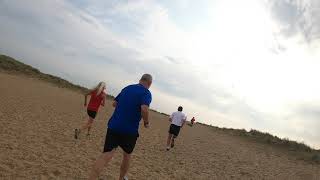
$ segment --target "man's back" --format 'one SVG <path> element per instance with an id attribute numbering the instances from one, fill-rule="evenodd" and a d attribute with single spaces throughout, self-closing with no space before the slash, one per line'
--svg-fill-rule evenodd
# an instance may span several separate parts
<path id="1" fill-rule="evenodd" d="M 185 114 L 179 111 L 176 111 L 178 112 L 174 112 L 171 116 L 172 122 L 172 124 L 179 126 L 181 126 L 186 119 L 186 118 Z"/>
<path id="2" fill-rule="evenodd" d="M 108 123 L 108 128 L 116 132 L 127 134 L 138 134 L 139 123 L 141 119 L 141 105 L 145 105 L 149 106 L 152 98 L 149 90 L 140 84 L 133 84 L 135 85 L 130 85 L 124 88 L 121 92 L 115 99 L 117 105 L 113 114 Z"/>

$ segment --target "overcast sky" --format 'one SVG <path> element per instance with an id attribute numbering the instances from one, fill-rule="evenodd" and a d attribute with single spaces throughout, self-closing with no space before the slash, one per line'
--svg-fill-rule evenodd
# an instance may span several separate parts
<path id="1" fill-rule="evenodd" d="M 320 148 L 320 85 L 317 81 L 320 74 L 320 0 L 248 0 L 244 1 L 226 0 L 164 0 L 160 1 L 150 0 L 121 1 L 117 0 L 68 0 L 31 0 L 27 1 L 13 0 L 0 0 L 0 53 L 11 56 L 38 68 L 42 71 L 56 75 L 85 86 L 91 87 L 100 81 L 107 81 L 109 94 L 115 95 L 125 86 L 138 80 L 143 73 L 151 73 L 154 77 L 154 83 L 151 89 L 153 96 L 152 108 L 167 113 L 175 111 L 178 105 L 183 105 L 189 120 L 193 115 L 199 121 L 221 127 L 244 128 L 248 130 L 252 128 L 295 140 L 304 142 L 313 147 Z"/>

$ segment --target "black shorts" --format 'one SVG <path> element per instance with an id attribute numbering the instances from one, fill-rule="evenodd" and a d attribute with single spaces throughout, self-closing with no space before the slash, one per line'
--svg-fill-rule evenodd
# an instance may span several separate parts
<path id="1" fill-rule="evenodd" d="M 95 111 L 87 110 L 87 112 L 88 116 L 92 118 L 93 119 L 95 119 L 97 112 Z"/>
<path id="2" fill-rule="evenodd" d="M 171 124 L 169 129 L 169 133 L 174 135 L 174 139 L 175 138 L 179 135 L 180 129 L 182 127 L 172 124 Z"/>
<path id="3" fill-rule="evenodd" d="M 134 150 L 137 139 L 139 136 L 138 134 L 136 135 L 122 134 L 115 132 L 110 129 L 108 129 L 106 135 L 105 141 L 104 148 L 103 152 L 109 152 L 111 151 L 119 146 L 123 149 L 122 150 L 128 154 L 131 154 L 133 151 Z"/>

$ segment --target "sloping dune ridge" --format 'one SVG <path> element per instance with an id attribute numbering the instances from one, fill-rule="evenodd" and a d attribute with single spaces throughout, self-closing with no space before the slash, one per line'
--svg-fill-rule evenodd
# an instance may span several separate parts
<path id="1" fill-rule="evenodd" d="M 58 87 L 52 84 L 21 75 L 2 73 L 0 75 L 0 164 L 0 179 L 86 179 L 93 163 L 102 150 L 106 129 L 107 121 L 113 111 L 110 98 L 108 100 L 106 106 L 102 108 L 96 119 L 91 137 L 82 136 L 76 141 L 73 137 L 73 130 L 80 126 L 87 116 L 83 104 L 83 96 L 80 92 Z M 282 149 L 276 148 L 270 145 L 247 140 L 243 138 L 230 135 L 206 126 L 198 125 L 193 127 L 187 126 L 183 128 L 174 148 L 167 152 L 165 146 L 168 124 L 167 116 L 152 111 L 150 116 L 151 125 L 149 129 L 140 128 L 140 137 L 133 155 L 133 159 L 129 173 L 130 179 L 143 180 L 160 179 L 158 180 L 175 179 L 179 180 L 186 179 L 282 179 L 320 180 L 320 164 L 299 160 Z M 119 148 L 116 156 L 102 174 L 100 178 L 106 180 L 112 180 L 118 177 L 121 158 L 121 152 Z"/>

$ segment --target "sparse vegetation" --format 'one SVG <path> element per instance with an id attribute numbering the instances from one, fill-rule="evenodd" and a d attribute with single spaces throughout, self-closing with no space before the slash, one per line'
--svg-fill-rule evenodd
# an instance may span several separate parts
<path id="1" fill-rule="evenodd" d="M 312 160 L 313 161 L 319 163 L 320 163 L 320 152 L 316 153 L 314 153 L 311 158 Z"/>
<path id="2" fill-rule="evenodd" d="M 25 75 L 29 77 L 35 78 L 48 82 L 57 86 L 58 87 L 62 88 L 66 88 L 82 92 L 87 92 L 88 88 L 83 87 L 79 85 L 76 85 L 70 82 L 59 77 L 58 77 L 48 74 L 43 73 L 37 69 L 25 64 L 18 61 L 8 56 L 4 55 L 0 55 L 0 72 L 2 71 L 3 72 L 17 74 L 21 74 Z M 113 99 L 114 97 L 110 95 L 107 97 Z"/>
<path id="3" fill-rule="evenodd" d="M 217 131 L 222 131 L 231 135 L 235 136 L 239 136 L 248 138 L 257 142 L 273 145 L 278 146 L 276 147 L 284 148 L 288 150 L 292 153 L 296 155 L 299 159 L 310 160 L 316 163 L 320 163 L 320 150 L 317 150 L 313 149 L 307 145 L 302 142 L 298 142 L 290 140 L 287 138 L 280 138 L 271 134 L 252 129 L 249 132 L 244 129 L 220 128 L 218 127 L 208 125 L 200 123 L 197 123 L 211 128 L 212 128 Z"/>
<path id="4" fill-rule="evenodd" d="M 149 109 L 152 111 L 156 113 L 157 113 L 161 114 L 165 116 L 170 116 L 168 114 L 161 112 L 158 111 L 153 109 Z"/>

